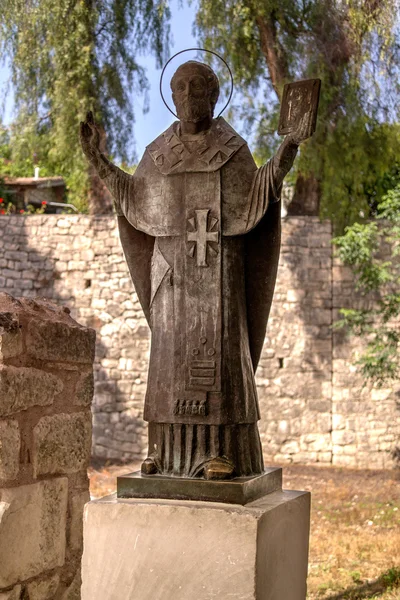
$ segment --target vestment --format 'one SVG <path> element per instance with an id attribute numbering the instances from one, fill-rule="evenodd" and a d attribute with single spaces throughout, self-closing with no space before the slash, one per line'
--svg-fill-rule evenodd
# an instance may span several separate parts
<path id="1" fill-rule="evenodd" d="M 193 136 L 180 136 L 179 123 L 175 123 L 149 145 L 133 177 L 114 170 L 107 173 L 105 179 L 116 200 L 121 239 L 134 284 L 152 332 L 151 351 L 144 417 L 150 424 L 150 452 L 159 462 L 161 471 L 181 475 L 192 475 L 201 471 L 202 461 L 221 455 L 236 461 L 236 475 L 248 475 L 262 470 L 261 448 L 257 428 L 259 413 L 254 375 L 261 351 L 275 280 L 279 252 L 280 224 L 279 194 L 275 189 L 272 165 L 270 161 L 258 170 L 245 141 L 220 117 L 207 132 Z"/>

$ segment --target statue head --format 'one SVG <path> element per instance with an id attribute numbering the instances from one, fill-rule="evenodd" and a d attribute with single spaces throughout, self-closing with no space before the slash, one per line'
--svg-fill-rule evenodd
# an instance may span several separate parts
<path id="1" fill-rule="evenodd" d="M 213 70 L 207 65 L 203 63 L 195 61 L 189 61 L 179 66 L 171 80 L 172 98 L 176 108 L 177 114 L 180 120 L 196 123 L 203 120 L 208 116 L 212 118 L 214 110 L 219 94 L 219 82 L 217 77 Z"/>

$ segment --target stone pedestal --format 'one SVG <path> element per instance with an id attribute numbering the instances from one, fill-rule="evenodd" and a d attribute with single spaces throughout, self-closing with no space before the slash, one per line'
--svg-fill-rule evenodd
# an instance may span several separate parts
<path id="1" fill-rule="evenodd" d="M 245 506 L 195 501 L 118 499 L 115 495 L 86 504 L 84 521 L 84 550 L 82 570 L 82 600 L 198 600 L 306 600 L 310 503 L 310 493 L 291 491 L 275 491 Z"/>

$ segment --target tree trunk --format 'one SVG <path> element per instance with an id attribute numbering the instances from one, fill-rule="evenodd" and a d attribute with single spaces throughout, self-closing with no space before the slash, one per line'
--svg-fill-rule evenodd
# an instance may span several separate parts
<path id="1" fill-rule="evenodd" d="M 321 187 L 319 182 L 314 175 L 304 176 L 300 173 L 298 173 L 295 186 L 295 189 L 292 200 L 288 206 L 287 210 L 287 214 L 293 216 L 305 216 L 303 215 L 315 216 L 319 215 L 321 192 Z"/>
<path id="2" fill-rule="evenodd" d="M 91 165 L 89 168 L 89 174 L 90 188 L 88 200 L 89 210 L 89 214 L 94 215 L 109 215 L 113 213 L 113 201 L 110 193 L 102 180 L 98 175 L 95 169 Z M 98 128 L 100 133 L 100 149 L 103 154 L 107 154 L 106 134 L 103 127 L 99 126 Z"/>
<path id="3" fill-rule="evenodd" d="M 98 175 L 94 168 L 90 166 L 89 169 L 89 174 L 90 188 L 88 200 L 89 212 L 90 215 L 111 215 L 113 212 L 113 201 L 110 193 L 103 182 Z"/>
<path id="4" fill-rule="evenodd" d="M 265 57 L 272 85 L 279 99 L 281 100 L 284 84 L 288 82 L 289 75 L 288 62 L 286 54 L 284 49 L 278 40 L 276 23 L 271 12 L 270 18 L 259 16 L 256 20 L 260 36 L 261 50 Z"/>

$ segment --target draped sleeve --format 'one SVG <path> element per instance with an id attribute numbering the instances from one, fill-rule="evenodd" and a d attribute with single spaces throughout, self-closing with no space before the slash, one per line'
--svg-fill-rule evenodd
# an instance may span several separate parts
<path id="1" fill-rule="evenodd" d="M 245 236 L 245 268 L 247 319 L 250 350 L 254 371 L 256 371 L 263 347 L 268 319 L 273 297 L 277 273 L 281 240 L 281 215 L 280 186 L 277 190 L 273 169 L 272 159 L 255 173 L 248 200 L 248 208 Z"/>

